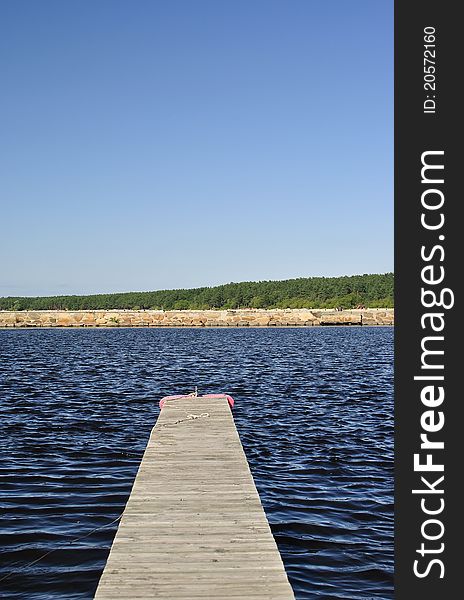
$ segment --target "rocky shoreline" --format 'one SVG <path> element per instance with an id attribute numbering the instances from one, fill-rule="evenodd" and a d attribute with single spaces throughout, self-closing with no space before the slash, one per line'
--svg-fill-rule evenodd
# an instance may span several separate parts
<path id="1" fill-rule="evenodd" d="M 0 311 L 0 328 L 71 327 L 245 327 L 294 326 L 298 327 L 336 325 L 373 326 L 394 325 L 394 309 L 360 309 L 342 310 L 320 309 L 252 309 L 216 310 L 174 310 L 170 311 L 154 310 L 104 310 L 54 311 L 50 310 L 38 311 Z"/>

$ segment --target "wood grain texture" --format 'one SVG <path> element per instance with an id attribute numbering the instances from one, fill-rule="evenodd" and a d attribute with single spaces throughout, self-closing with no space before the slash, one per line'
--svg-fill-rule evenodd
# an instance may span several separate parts
<path id="1" fill-rule="evenodd" d="M 188 398 L 167 401 L 153 429 L 95 596 L 99 600 L 120 600 L 136 598 L 194 599 L 289 600 L 295 598 L 264 512 L 226 399 Z"/>

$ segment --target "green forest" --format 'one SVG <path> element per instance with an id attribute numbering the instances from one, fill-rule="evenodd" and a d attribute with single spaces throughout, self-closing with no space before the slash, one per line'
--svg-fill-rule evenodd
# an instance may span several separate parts
<path id="1" fill-rule="evenodd" d="M 359 306 L 368 308 L 383 307 L 393 307 L 394 274 L 392 273 L 333 277 L 321 277 L 301 278 L 278 281 L 267 281 L 232 283 L 217 286 L 186 289 L 163 290 L 147 292 L 134 292 L 88 295 L 53 296 L 45 297 L 0 297 L 0 310 L 33 310 L 134 309 L 163 309 L 161 310 L 260 308 L 351 308 Z"/>

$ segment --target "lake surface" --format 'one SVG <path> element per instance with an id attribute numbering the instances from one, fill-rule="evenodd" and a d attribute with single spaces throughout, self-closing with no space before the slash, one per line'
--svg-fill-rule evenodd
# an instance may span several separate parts
<path id="1" fill-rule="evenodd" d="M 0 576 L 13 575 L 0 582 L 0 597 L 36 600 L 92 598 L 118 524 L 89 533 L 115 520 L 124 508 L 150 432 L 158 414 L 158 400 L 165 395 L 190 392 L 197 385 L 200 393 L 227 392 L 235 398 L 234 417 L 256 484 L 297 598 L 392 599 L 393 595 L 393 328 L 322 328 L 292 329 L 49 329 L 0 331 Z M 47 556 L 34 564 L 29 564 L 51 550 Z"/>

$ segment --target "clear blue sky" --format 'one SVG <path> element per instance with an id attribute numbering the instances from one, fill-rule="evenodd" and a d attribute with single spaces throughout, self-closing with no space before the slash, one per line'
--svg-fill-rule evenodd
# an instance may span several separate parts
<path id="1" fill-rule="evenodd" d="M 389 0 L 152 0 L 69 0 L 2 0 L 0 7 L 0 67 L 2 75 L 0 102 L 0 295 L 42 295 L 140 290 L 209 285 L 236 281 L 393 271 L 393 2 Z"/>

